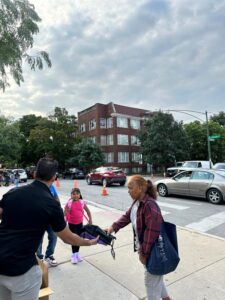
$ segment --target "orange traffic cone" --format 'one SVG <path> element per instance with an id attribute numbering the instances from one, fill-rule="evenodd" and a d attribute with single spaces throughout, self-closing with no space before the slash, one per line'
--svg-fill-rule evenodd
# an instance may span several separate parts
<path id="1" fill-rule="evenodd" d="M 56 180 L 56 187 L 60 187 L 60 183 L 58 177 Z"/>
<path id="2" fill-rule="evenodd" d="M 105 185 L 104 184 L 101 192 L 101 195 L 104 196 L 108 195 L 107 190 Z"/>
<path id="3" fill-rule="evenodd" d="M 77 180 L 74 180 L 73 188 L 74 186 L 74 188 L 78 188 L 78 184 Z"/>

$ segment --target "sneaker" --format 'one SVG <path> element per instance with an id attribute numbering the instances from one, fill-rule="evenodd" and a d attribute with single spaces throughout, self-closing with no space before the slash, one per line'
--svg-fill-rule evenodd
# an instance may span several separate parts
<path id="1" fill-rule="evenodd" d="M 45 257 L 45 261 L 49 264 L 48 265 L 52 267 L 56 267 L 58 264 L 58 263 L 53 256 L 52 254 L 51 256 L 50 256 L 46 258 Z"/>
<path id="2" fill-rule="evenodd" d="M 73 253 L 71 257 L 71 263 L 73 264 L 77 264 L 78 262 L 78 261 L 76 253 Z"/>
<path id="3" fill-rule="evenodd" d="M 76 256 L 77 258 L 77 259 L 78 262 L 82 262 L 83 260 L 84 259 L 80 256 L 79 251 Z"/>

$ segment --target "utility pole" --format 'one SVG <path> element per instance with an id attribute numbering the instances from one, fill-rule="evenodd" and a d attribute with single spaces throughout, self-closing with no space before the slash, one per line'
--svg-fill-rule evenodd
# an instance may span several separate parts
<path id="1" fill-rule="evenodd" d="M 208 152 L 209 166 L 210 170 L 212 166 L 211 161 L 211 148 L 209 134 L 209 129 L 208 118 L 208 114 L 206 110 L 205 112 L 206 120 L 207 136 L 207 140 Z"/>

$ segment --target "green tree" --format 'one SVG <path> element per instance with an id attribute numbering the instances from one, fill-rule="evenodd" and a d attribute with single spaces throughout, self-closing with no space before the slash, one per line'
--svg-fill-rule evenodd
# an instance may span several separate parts
<path id="1" fill-rule="evenodd" d="M 68 161 L 69 164 L 72 165 L 79 167 L 83 169 L 87 172 L 92 168 L 100 166 L 104 164 L 105 162 L 104 155 L 99 145 L 94 143 L 91 141 L 87 139 L 83 139 L 80 143 L 76 144 L 73 149 L 73 155 Z"/>
<path id="2" fill-rule="evenodd" d="M 143 158 L 145 162 L 162 166 L 165 168 L 168 164 L 173 164 L 176 159 L 176 161 L 190 158 L 189 157 L 189 146 L 187 137 L 183 128 L 182 122 L 176 122 L 171 114 L 165 114 L 160 111 L 151 118 L 145 121 L 144 126 L 139 135 L 140 142 L 141 142 Z"/>
<path id="3" fill-rule="evenodd" d="M 39 69 L 43 69 L 43 61 L 45 61 L 48 67 L 51 67 L 51 62 L 47 52 L 43 51 L 39 51 L 34 55 L 29 54 L 28 52 L 33 46 L 34 40 L 33 36 L 39 32 L 38 24 L 41 20 L 35 10 L 34 5 L 30 4 L 28 0 L 0 0 L 0 88 L 4 92 L 6 87 L 9 86 L 8 77 L 10 74 L 18 85 L 24 81 L 22 67 L 23 59 L 27 62 L 32 70 Z"/>
<path id="4" fill-rule="evenodd" d="M 38 123 L 38 126 L 31 130 L 30 132 L 28 145 L 33 155 L 34 163 L 42 156 L 49 154 L 59 161 L 62 170 L 65 166 L 65 161 L 73 155 L 73 148 L 75 144 L 81 140 L 78 134 L 77 121 L 75 115 L 69 115 L 66 109 L 62 108 L 56 107 L 53 113 L 46 118 L 41 118 Z"/>
<path id="5" fill-rule="evenodd" d="M 213 114 L 215 115 L 211 116 L 210 120 L 211 120 L 218 123 L 223 126 L 225 126 L 225 112 L 222 111 L 217 114 Z"/>
<path id="6" fill-rule="evenodd" d="M 16 166 L 20 157 L 21 153 L 21 149 L 19 141 L 20 139 L 20 134 L 18 125 L 14 122 L 9 119 L 8 119 L 1 115 L 0 120 L 0 163 L 6 167 L 12 167 Z"/>
<path id="7" fill-rule="evenodd" d="M 190 146 L 190 153 L 191 159 L 196 160 L 208 160 L 208 153 L 207 136 L 207 132 L 206 123 L 200 123 L 199 121 L 195 121 L 188 124 L 185 124 L 184 127 L 189 140 Z M 211 158 L 213 163 L 220 162 L 225 160 L 225 140 L 222 138 L 225 137 L 225 127 L 220 125 L 219 122 L 215 122 L 212 120 L 210 120 L 208 125 L 209 127 L 209 136 L 217 135 L 222 137 L 221 139 L 217 139 L 210 141 L 211 151 Z"/>

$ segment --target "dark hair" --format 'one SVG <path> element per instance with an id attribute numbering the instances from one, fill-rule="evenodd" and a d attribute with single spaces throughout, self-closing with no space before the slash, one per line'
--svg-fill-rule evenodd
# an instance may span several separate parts
<path id="1" fill-rule="evenodd" d="M 74 188 L 71 190 L 71 194 L 78 193 L 80 194 L 80 199 L 83 199 L 79 188 Z"/>
<path id="2" fill-rule="evenodd" d="M 154 186 L 153 185 L 152 181 L 148 179 L 149 180 L 145 180 L 141 175 L 134 175 L 130 177 L 129 181 L 133 181 L 134 182 L 140 187 L 144 187 L 146 190 L 146 192 L 145 193 L 149 195 L 151 197 L 156 200 L 157 198 L 157 192 Z"/>
<path id="3" fill-rule="evenodd" d="M 58 162 L 52 158 L 50 157 L 44 157 L 38 160 L 36 171 L 36 179 L 44 180 L 45 181 L 49 181 L 54 175 L 55 177 L 58 167 Z"/>

